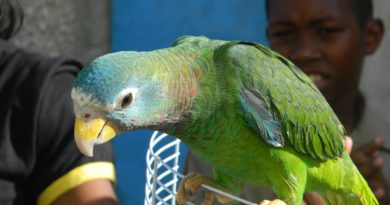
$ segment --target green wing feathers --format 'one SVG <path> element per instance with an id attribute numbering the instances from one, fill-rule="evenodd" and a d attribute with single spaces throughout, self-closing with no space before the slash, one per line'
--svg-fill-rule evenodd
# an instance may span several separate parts
<path id="1" fill-rule="evenodd" d="M 241 80 L 238 86 L 229 88 L 236 90 L 241 101 L 245 114 L 251 116 L 246 118 L 250 125 L 258 125 L 258 130 L 272 130 L 274 125 L 279 124 L 281 127 L 282 139 L 275 138 L 276 141 L 269 141 L 267 136 L 261 136 L 272 145 L 276 145 L 269 142 L 282 142 L 284 137 L 298 152 L 306 154 L 318 159 L 325 159 L 338 157 L 343 151 L 343 146 L 342 141 L 344 134 L 344 129 L 333 111 L 319 91 L 307 76 L 289 61 L 281 56 L 265 47 L 255 43 L 237 42 L 229 42 L 216 49 L 214 56 L 217 65 L 223 66 L 224 72 L 235 72 L 235 77 Z M 264 111 L 255 106 L 262 101 L 269 106 L 264 107 L 277 123 L 259 123 L 259 119 L 264 119 Z M 253 95 L 242 100 L 242 94 L 243 90 L 248 88 L 256 91 L 262 95 Z"/>

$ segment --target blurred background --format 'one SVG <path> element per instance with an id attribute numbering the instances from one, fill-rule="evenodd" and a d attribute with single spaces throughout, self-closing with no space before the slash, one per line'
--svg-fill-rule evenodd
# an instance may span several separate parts
<path id="1" fill-rule="evenodd" d="M 185 34 L 200 35 L 218 39 L 254 41 L 267 45 L 264 33 L 265 23 L 263 0 L 161 0 L 69 0 L 65 1 L 51 0 L 20 0 L 25 10 L 25 20 L 23 28 L 12 41 L 22 47 L 52 55 L 66 55 L 76 57 L 84 63 L 88 63 L 94 58 L 109 52 L 128 50 L 147 51 L 167 47 L 178 37 Z M 143 204 L 145 185 L 145 156 L 151 131 L 140 131 L 132 133 L 126 133 L 114 139 L 114 145 L 117 168 L 117 193 L 122 204 L 126 205 Z M 367 59 L 361 86 L 368 100 L 368 106 L 372 106 L 377 113 L 385 119 L 389 120 L 390 110 L 386 105 L 390 105 L 390 82 L 388 78 L 390 74 L 390 31 L 386 32 L 380 48 L 375 54 Z M 390 6 L 390 0 L 375 0 L 375 13 L 385 21 L 386 28 L 390 28 L 390 13 L 386 11 Z M 186 148 L 182 147 L 183 154 Z"/>

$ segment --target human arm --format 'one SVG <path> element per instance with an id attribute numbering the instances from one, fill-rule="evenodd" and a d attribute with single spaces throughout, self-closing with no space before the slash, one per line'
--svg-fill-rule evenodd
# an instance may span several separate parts
<path id="1" fill-rule="evenodd" d="M 112 150 L 110 144 L 106 144 L 96 147 L 96 155 L 92 158 L 82 155 L 76 147 L 73 134 L 73 126 L 74 122 L 73 109 L 70 97 L 70 91 L 74 77 L 78 70 L 76 65 L 70 64 L 65 66 L 60 65 L 59 68 L 52 68 L 42 87 L 41 101 L 39 111 L 39 120 L 38 127 L 39 133 L 37 162 L 34 173 L 31 177 L 33 181 L 34 187 L 37 192 L 39 205 L 58 204 L 70 204 L 75 205 L 80 204 L 95 205 L 105 204 L 109 205 L 117 203 L 112 183 L 114 182 L 115 172 L 112 160 Z"/>
<path id="2" fill-rule="evenodd" d="M 63 194 L 54 201 L 51 205 L 70 205 L 68 204 L 77 205 L 117 205 L 119 204 L 113 189 L 112 183 L 108 180 L 104 179 L 95 180 L 84 183 L 74 188 Z"/>

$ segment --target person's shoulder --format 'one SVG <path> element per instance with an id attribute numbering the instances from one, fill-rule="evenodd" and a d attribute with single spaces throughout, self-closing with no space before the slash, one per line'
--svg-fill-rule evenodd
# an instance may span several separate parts
<path id="1" fill-rule="evenodd" d="M 75 76 L 82 68 L 82 64 L 78 61 L 72 58 L 63 56 L 52 57 L 41 53 L 30 51 L 27 49 L 20 48 L 10 43 L 0 39 L 0 75 L 2 76 L 0 84 L 6 84 L 11 88 L 25 87 L 31 92 L 35 92 L 41 88 L 50 78 L 58 73 L 70 73 Z"/>
<path id="2" fill-rule="evenodd" d="M 21 74 L 22 73 L 31 72 L 31 75 L 40 76 L 60 71 L 64 69 L 69 71 L 78 72 L 82 68 L 82 64 L 77 60 L 73 58 L 65 56 L 52 56 L 46 55 L 43 51 L 39 53 L 28 49 L 18 47 L 9 42 L 0 39 L 0 64 L 2 67 L 2 72 L 9 72 Z"/>

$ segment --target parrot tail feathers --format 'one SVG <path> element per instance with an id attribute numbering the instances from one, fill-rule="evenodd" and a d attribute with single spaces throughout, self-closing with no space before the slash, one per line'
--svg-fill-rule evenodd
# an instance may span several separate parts
<path id="1" fill-rule="evenodd" d="M 353 193 L 341 193 L 336 191 L 328 190 L 324 190 L 320 192 L 318 192 L 326 202 L 328 204 L 336 204 L 363 205 L 379 205 L 378 201 L 372 193 L 371 191 L 363 191 L 360 195 L 356 195 Z"/>
<path id="2" fill-rule="evenodd" d="M 345 184 L 344 186 L 349 187 L 352 191 L 352 192 L 360 202 L 360 204 L 369 205 L 379 205 L 379 203 L 376 198 L 374 194 L 366 181 L 355 166 L 353 166 L 354 172 L 354 178 L 356 178 L 356 180 L 355 180 L 349 184 Z"/>
<path id="3" fill-rule="evenodd" d="M 354 167 L 355 171 L 353 175 L 348 177 L 349 179 L 355 178 L 358 180 L 347 181 L 344 184 L 344 188 L 336 190 L 332 190 L 328 189 L 324 190 L 318 192 L 328 204 L 338 204 L 361 205 L 379 205 L 379 203 L 365 180 L 362 175 L 358 172 L 356 167 Z"/>
<path id="4" fill-rule="evenodd" d="M 359 179 L 361 187 L 358 191 L 357 189 L 356 192 L 358 196 L 358 198 L 360 198 L 361 203 L 367 205 L 365 204 L 379 205 L 379 203 L 376 198 L 369 186 L 365 179 L 359 174 Z"/>
<path id="5" fill-rule="evenodd" d="M 318 192 L 326 202 L 326 204 L 332 205 L 335 204 L 335 205 L 338 204 L 361 205 L 376 204 L 374 203 L 366 203 L 362 202 L 362 200 L 354 194 L 350 193 L 342 193 L 332 190 L 324 190 Z"/>

